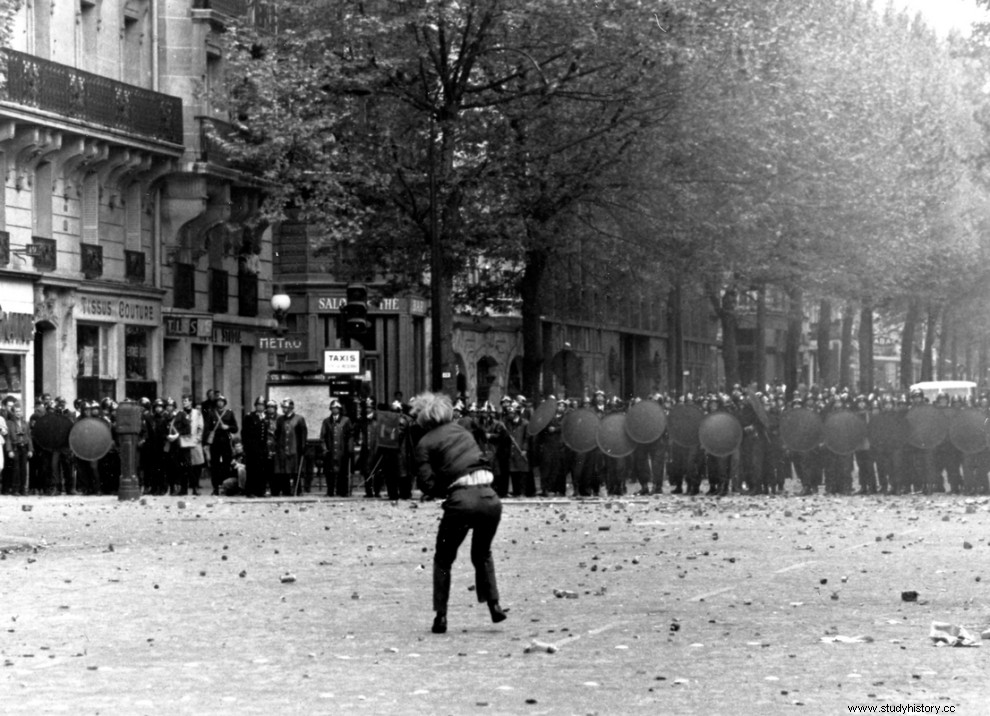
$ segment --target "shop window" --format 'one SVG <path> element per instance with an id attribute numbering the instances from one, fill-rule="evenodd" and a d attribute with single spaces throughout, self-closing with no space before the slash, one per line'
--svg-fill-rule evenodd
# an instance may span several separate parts
<path id="1" fill-rule="evenodd" d="M 136 326 L 125 326 L 125 372 L 127 380 L 148 380 L 148 358 L 149 344 L 148 329 Z"/>
<path id="2" fill-rule="evenodd" d="M 126 379 L 125 392 L 127 398 L 136 399 L 146 397 L 153 400 L 157 397 L 157 385 L 154 380 L 150 380 L 149 369 L 150 333 L 149 329 L 138 326 L 125 326 L 125 375 Z"/>
<path id="3" fill-rule="evenodd" d="M 23 356 L 16 354 L 6 354 L 0 353 L 0 394 L 15 394 L 19 399 L 22 391 L 23 361 Z"/>
<path id="4" fill-rule="evenodd" d="M 109 327 L 96 325 L 78 324 L 77 329 L 77 374 L 80 378 L 87 377 L 109 377 Z"/>

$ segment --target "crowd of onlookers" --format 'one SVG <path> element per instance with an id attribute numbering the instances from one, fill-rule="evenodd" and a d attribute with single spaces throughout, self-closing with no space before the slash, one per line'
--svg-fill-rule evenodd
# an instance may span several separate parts
<path id="1" fill-rule="evenodd" d="M 782 389 L 751 390 L 737 386 L 727 391 L 676 396 L 655 393 L 644 399 L 657 402 L 672 423 L 690 410 L 701 415 L 723 412 L 734 416 L 742 429 L 738 445 L 728 453 L 712 454 L 701 441 L 671 439 L 672 425 L 652 442 L 635 444 L 629 453 L 616 457 L 599 446 L 575 450 L 565 431 L 567 415 L 578 409 L 600 417 L 629 410 L 639 399 L 623 402 L 600 391 L 581 400 L 547 397 L 554 407 L 531 426 L 536 407 L 522 396 L 503 398 L 498 405 L 455 403 L 455 418 L 471 431 L 492 467 L 500 496 L 583 496 L 664 493 L 699 494 L 705 486 L 709 494 L 780 494 L 788 478 L 797 478 L 804 494 L 893 493 L 950 491 L 971 494 L 989 493 L 990 450 L 963 451 L 947 438 L 931 449 L 864 443 L 840 455 L 821 442 L 799 452 L 785 446 L 780 430 L 792 410 L 812 411 L 823 417 L 837 410 L 855 413 L 866 423 L 889 411 L 901 414 L 928 402 L 920 392 L 855 395 L 840 389 L 803 389 L 786 398 Z M 411 499 L 416 485 L 416 465 L 411 461 L 419 430 L 406 403 L 329 399 L 317 441 L 290 397 L 279 402 L 259 396 L 248 413 L 236 417 L 223 394 L 210 390 L 204 400 L 142 399 L 141 429 L 137 439 L 137 477 L 143 494 L 183 495 L 209 489 L 212 494 L 277 497 L 319 492 L 330 495 Z M 13 396 L 0 402 L 2 494 L 114 494 L 119 490 L 121 461 L 114 400 L 67 402 L 47 394 L 39 396 L 30 416 Z M 80 459 L 64 439 L 76 421 L 86 418 L 104 421 L 112 440 L 106 454 L 95 460 Z M 934 403 L 949 410 L 990 411 L 988 398 L 952 399 L 941 395 Z"/>

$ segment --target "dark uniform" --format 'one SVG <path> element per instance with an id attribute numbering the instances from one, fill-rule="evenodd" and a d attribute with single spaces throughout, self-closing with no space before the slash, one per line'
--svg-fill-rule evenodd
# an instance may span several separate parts
<path id="1" fill-rule="evenodd" d="M 245 479 L 245 494 L 250 497 L 263 497 L 273 476 L 274 456 L 274 432 L 276 425 L 275 412 L 278 408 L 274 400 L 267 403 L 261 396 L 255 400 L 255 410 L 245 417 L 242 435 L 242 441 L 246 474 Z"/>
<path id="2" fill-rule="evenodd" d="M 350 419 L 343 414 L 343 407 L 337 400 L 330 404 L 331 415 L 322 421 L 320 436 L 320 446 L 323 457 L 323 466 L 326 482 L 327 496 L 351 496 L 352 425 Z"/>
<path id="3" fill-rule="evenodd" d="M 5 461 L 2 476 L 2 494 L 11 495 L 24 495 L 27 487 L 29 461 L 33 455 L 33 448 L 28 421 L 22 416 L 20 406 L 14 406 L 7 412 L 6 419 L 7 433 L 4 442 Z"/>
<path id="4" fill-rule="evenodd" d="M 295 488 L 294 482 L 297 478 L 304 459 L 306 443 L 308 434 L 305 419 L 294 412 L 294 400 L 287 398 L 282 401 L 283 414 L 277 418 L 275 439 L 277 448 L 274 468 L 275 478 L 271 492 L 273 496 L 283 495 L 291 496 Z"/>

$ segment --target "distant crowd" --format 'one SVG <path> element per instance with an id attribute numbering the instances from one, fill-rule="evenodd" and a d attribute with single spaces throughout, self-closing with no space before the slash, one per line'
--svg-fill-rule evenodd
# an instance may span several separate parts
<path id="1" fill-rule="evenodd" d="M 788 400 L 782 387 L 769 386 L 759 391 L 736 386 L 725 391 L 678 395 L 659 393 L 625 402 L 600 391 L 581 399 L 549 397 L 535 405 L 522 396 L 503 398 L 499 404 L 455 402 L 455 419 L 470 430 L 491 466 L 498 495 L 520 497 L 681 494 L 785 494 L 785 480 L 797 478 L 800 494 L 902 494 L 914 492 L 990 493 L 990 453 L 985 439 L 964 441 L 947 429 L 930 444 L 912 444 L 910 420 L 893 421 L 922 414 L 909 412 L 926 404 L 941 408 L 946 415 L 979 414 L 990 416 L 988 395 L 927 399 L 922 392 L 857 395 L 840 388 L 801 388 Z M 327 496 L 411 499 L 417 482 L 412 449 L 421 433 L 407 403 L 378 404 L 369 399 L 348 404 L 330 398 L 316 441 L 290 397 L 279 402 L 258 396 L 250 411 L 238 419 L 221 393 L 210 390 L 204 400 L 142 399 L 137 476 L 142 493 L 151 495 L 222 494 L 262 498 L 324 492 Z M 115 494 L 120 486 L 121 457 L 116 425 L 117 404 L 112 400 L 73 402 L 41 394 L 29 417 L 13 396 L 0 402 L 3 495 Z M 606 416 L 630 412 L 642 401 L 653 401 L 662 413 L 655 437 L 617 452 L 599 436 L 589 447 L 567 433 L 574 425 L 603 424 Z M 827 431 L 804 446 L 790 434 L 809 425 L 808 413 L 827 426 L 830 414 L 853 414 L 858 420 L 845 423 L 863 432 L 848 449 L 836 448 Z M 109 437 L 107 453 L 95 461 L 75 456 L 66 438 L 75 423 L 86 418 L 104 421 Z M 728 449 L 713 448 L 698 432 L 705 416 L 717 413 L 733 417 L 716 428 L 730 432 Z"/>

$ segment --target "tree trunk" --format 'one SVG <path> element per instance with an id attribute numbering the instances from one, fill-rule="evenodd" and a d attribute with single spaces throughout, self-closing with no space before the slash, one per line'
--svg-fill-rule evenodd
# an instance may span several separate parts
<path id="1" fill-rule="evenodd" d="M 938 353 L 935 372 L 938 380 L 957 379 L 954 371 L 949 369 L 949 361 L 950 351 L 949 347 L 954 340 L 954 332 L 951 328 L 950 312 L 947 308 L 943 313 L 941 330 L 939 334 L 939 342 Z"/>
<path id="2" fill-rule="evenodd" d="M 523 393 L 533 401 L 539 397 L 540 387 L 540 376 L 544 359 L 542 333 L 540 290 L 546 271 L 547 263 L 546 251 L 532 250 L 527 252 L 525 265 L 519 288 L 521 302 L 523 349 Z"/>
<path id="3" fill-rule="evenodd" d="M 766 291 L 765 286 L 760 286 L 757 293 L 757 301 L 756 324 L 754 347 L 755 358 L 754 362 L 755 372 L 753 379 L 760 391 L 765 390 L 767 373 L 766 366 Z"/>
<path id="4" fill-rule="evenodd" d="M 936 336 L 936 328 L 938 323 L 940 312 L 940 308 L 935 304 L 929 304 L 927 312 L 927 317 L 925 333 L 921 369 L 921 381 L 931 381 L 934 375 L 933 366 L 933 362 L 934 344 Z"/>
<path id="5" fill-rule="evenodd" d="M 920 313 L 920 307 L 918 299 L 912 297 L 909 301 L 905 318 L 901 343 L 900 370 L 900 384 L 902 389 L 908 389 L 914 382 L 913 363 L 914 341 L 917 324 Z"/>
<path id="6" fill-rule="evenodd" d="M 818 370 L 818 380 L 823 386 L 835 385 L 835 377 L 831 357 L 831 346 L 832 302 L 828 299 L 821 299 L 819 307 L 819 316 L 816 334 Z"/>
<path id="7" fill-rule="evenodd" d="M 971 378 L 977 382 L 981 390 L 986 389 L 986 377 L 987 373 L 990 348 L 990 343 L 985 337 L 980 340 L 978 367 L 978 372 Z M 957 366 L 957 357 L 956 352 L 957 341 L 953 340 L 953 364 Z M 967 343 L 972 343 L 972 341 L 967 341 Z"/>
<path id="8" fill-rule="evenodd" d="M 838 385 L 844 388 L 852 388 L 852 376 L 851 372 L 853 347 L 852 343 L 853 327 L 855 316 L 853 304 L 847 302 L 842 311 L 841 342 L 838 378 Z"/>
<path id="9" fill-rule="evenodd" d="M 860 359 L 859 392 L 867 395 L 874 392 L 874 362 L 873 358 L 874 340 L 873 308 L 871 299 L 864 298 L 861 305 L 859 331 L 859 355 Z"/>
<path id="10" fill-rule="evenodd" d="M 801 338 L 803 325 L 803 290 L 799 287 L 789 287 L 787 291 L 789 299 L 788 324 L 785 344 L 784 367 L 784 377 L 786 388 L 786 396 L 788 400 L 792 398 L 798 386 L 800 367 L 799 363 Z"/>
<path id="11" fill-rule="evenodd" d="M 668 304 L 668 331 L 669 337 L 667 361 L 671 372 L 668 383 L 678 396 L 686 395 L 686 388 L 684 378 L 684 353 L 682 299 L 682 289 L 680 281 L 675 282 L 669 293 Z"/>
<path id="12" fill-rule="evenodd" d="M 718 313 L 723 333 L 722 349 L 723 361 L 725 368 L 725 384 L 727 388 L 740 383 L 737 333 L 738 319 L 736 311 L 738 303 L 738 296 L 735 288 L 729 288 L 722 295 Z"/>

